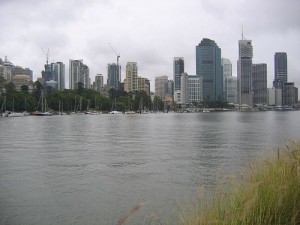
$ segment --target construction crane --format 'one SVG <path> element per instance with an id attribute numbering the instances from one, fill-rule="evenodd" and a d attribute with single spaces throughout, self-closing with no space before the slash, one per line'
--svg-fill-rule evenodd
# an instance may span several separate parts
<path id="1" fill-rule="evenodd" d="M 108 44 L 117 56 L 117 65 L 119 65 L 119 62 L 120 54 L 117 53 L 111 45 L 109 42 Z"/>
<path id="2" fill-rule="evenodd" d="M 47 53 L 41 46 L 41 49 L 45 55 L 46 57 L 46 62 L 48 66 L 49 54 L 49 48 L 47 49 Z"/>

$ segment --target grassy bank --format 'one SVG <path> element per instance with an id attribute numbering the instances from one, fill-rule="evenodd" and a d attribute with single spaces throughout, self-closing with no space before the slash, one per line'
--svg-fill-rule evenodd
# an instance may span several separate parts
<path id="1" fill-rule="evenodd" d="M 291 142 L 284 148 L 280 149 L 274 158 L 264 159 L 249 163 L 245 173 L 230 177 L 228 186 L 221 185 L 217 189 L 214 195 L 212 202 L 204 201 L 200 199 L 194 204 L 184 209 L 180 219 L 180 224 L 185 225 L 206 225 L 213 224 L 248 225 L 253 224 L 257 225 L 276 224 L 289 224 L 293 225 L 300 224 L 300 143 Z"/>

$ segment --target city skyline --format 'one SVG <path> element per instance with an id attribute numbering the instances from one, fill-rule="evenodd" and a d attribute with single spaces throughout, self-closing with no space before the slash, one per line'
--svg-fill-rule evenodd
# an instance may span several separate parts
<path id="1" fill-rule="evenodd" d="M 237 76 L 238 42 L 241 38 L 242 26 L 244 27 L 244 35 L 246 39 L 250 39 L 254 48 L 253 57 L 253 63 L 266 63 L 268 67 L 268 87 L 271 87 L 274 76 L 274 52 L 286 52 L 288 56 L 288 79 L 295 82 L 295 86 L 300 86 L 300 69 L 297 64 L 298 60 L 300 28 L 298 10 L 300 3 L 296 0 L 290 0 L 286 3 L 279 1 L 253 1 L 249 4 L 232 1 L 218 1 L 212 2 L 191 0 L 185 3 L 178 1 L 166 1 L 162 2 L 154 1 L 148 2 L 131 0 L 124 2 L 118 2 L 114 0 L 101 2 L 93 1 L 85 1 L 79 5 L 69 2 L 51 0 L 46 2 L 24 1 L 15 0 L 0 3 L 3 12 L 0 24 L 4 35 L 0 36 L 0 56 L 3 60 L 5 56 L 16 65 L 32 68 L 34 75 L 33 80 L 40 76 L 47 58 L 40 48 L 49 49 L 49 62 L 63 62 L 66 66 L 65 70 L 69 71 L 69 59 L 82 59 L 89 68 L 92 82 L 97 74 L 103 74 L 105 80 L 107 79 L 106 68 L 107 63 L 116 63 L 116 55 L 109 45 L 111 45 L 120 56 L 120 64 L 122 68 L 122 82 L 125 77 L 126 62 L 138 62 L 140 75 L 151 80 L 151 90 L 154 90 L 154 81 L 156 76 L 167 75 L 171 80 L 173 73 L 173 57 L 185 57 L 185 71 L 189 74 L 195 74 L 195 47 L 204 37 L 214 40 L 222 50 L 222 57 L 230 59 L 232 63 L 233 76 Z M 68 88 L 69 81 L 66 75 L 66 87 Z M 180 32 L 177 27 L 181 27 Z"/>

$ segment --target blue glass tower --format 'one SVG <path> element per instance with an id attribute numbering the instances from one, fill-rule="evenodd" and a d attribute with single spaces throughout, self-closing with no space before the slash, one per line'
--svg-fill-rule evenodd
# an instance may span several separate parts
<path id="1" fill-rule="evenodd" d="M 119 90 L 120 88 L 121 76 L 120 71 L 121 73 L 121 66 L 114 63 L 107 65 L 107 76 L 108 74 L 107 85 L 108 85 L 112 87 L 116 90 Z"/>
<path id="2" fill-rule="evenodd" d="M 221 62 L 221 50 L 214 41 L 206 38 L 205 37 L 197 47 L 196 45 L 196 74 L 203 77 L 203 95 L 204 101 L 212 101 L 223 100 L 223 74 Z"/>
<path id="3" fill-rule="evenodd" d="M 181 74 L 184 73 L 184 58 L 182 57 L 174 57 L 173 61 L 173 65 L 174 81 L 174 90 L 180 90 L 181 88 Z"/>

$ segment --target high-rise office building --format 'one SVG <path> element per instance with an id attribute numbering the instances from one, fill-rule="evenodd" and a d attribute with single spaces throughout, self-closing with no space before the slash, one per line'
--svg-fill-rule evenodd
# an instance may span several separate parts
<path id="1" fill-rule="evenodd" d="M 180 98 L 180 102 L 182 105 L 186 105 L 188 104 L 189 92 L 188 83 L 189 85 L 188 80 L 188 74 L 186 73 L 182 73 L 181 75 L 181 79 L 180 84 L 181 82 Z"/>
<path id="2" fill-rule="evenodd" d="M 223 99 L 226 101 L 227 100 L 225 96 L 225 80 L 227 77 L 231 77 L 232 75 L 232 64 L 230 60 L 226 58 L 222 58 L 221 61 L 223 72 Z"/>
<path id="3" fill-rule="evenodd" d="M 173 60 L 173 71 L 174 87 L 174 91 L 177 91 L 181 89 L 181 74 L 184 73 L 184 58 L 182 57 L 174 57 Z"/>
<path id="4" fill-rule="evenodd" d="M 245 40 L 243 37 L 241 41 L 240 39 L 238 43 L 239 45 L 239 58 L 237 62 L 237 66 L 238 86 L 238 103 L 241 104 L 246 104 L 250 106 L 252 106 L 252 100 L 253 96 L 252 89 L 252 64 L 253 52 L 252 41 L 250 40 Z"/>
<path id="5" fill-rule="evenodd" d="M 46 82 L 54 79 L 53 78 L 51 67 L 51 64 L 48 64 L 48 63 L 44 65 L 44 69 L 45 68 L 42 72 L 42 76 L 44 83 L 42 83 L 42 85 L 46 85 Z"/>
<path id="6" fill-rule="evenodd" d="M 144 91 L 148 94 L 146 95 L 150 95 L 150 82 L 147 78 L 139 76 L 138 77 L 138 85 L 137 90 L 140 91 Z"/>
<path id="7" fill-rule="evenodd" d="M 127 62 L 126 69 L 126 74 L 125 87 L 124 87 L 126 92 L 135 91 L 139 90 L 138 89 L 138 67 L 136 62 Z"/>
<path id="8" fill-rule="evenodd" d="M 168 96 L 172 96 L 173 98 L 174 94 L 174 81 L 172 80 L 168 80 L 167 85 L 167 94 Z"/>
<path id="9" fill-rule="evenodd" d="M 85 88 L 89 88 L 90 86 L 89 69 L 87 65 L 83 64 L 83 60 L 82 59 L 80 60 L 69 60 L 69 88 L 72 89 L 76 89 L 76 87 L 79 82 L 82 83 Z"/>
<path id="10" fill-rule="evenodd" d="M 225 80 L 226 77 L 232 76 L 232 64 L 230 60 L 226 58 L 222 58 L 221 61 L 221 62 L 223 69 L 223 79 Z"/>
<path id="11" fill-rule="evenodd" d="M 297 99 L 296 94 L 296 92 L 299 92 L 294 90 L 296 90 L 294 83 L 295 82 L 286 82 L 285 84 L 284 82 L 283 92 L 282 90 L 283 96 L 282 101 L 283 99 L 283 105 L 286 106 L 294 106 L 295 104 L 295 100 Z"/>
<path id="12" fill-rule="evenodd" d="M 199 104 L 203 102 L 203 79 L 201 76 L 195 75 L 189 75 L 188 78 L 188 103 L 193 104 Z"/>
<path id="13" fill-rule="evenodd" d="M 183 105 L 192 104 L 198 104 L 202 102 L 203 102 L 203 79 L 201 76 L 197 75 L 188 75 L 187 73 L 183 73 L 181 77 L 181 90 L 180 101 L 178 101 L 178 103 Z"/>
<path id="14" fill-rule="evenodd" d="M 164 75 L 165 76 L 160 76 L 155 78 L 155 95 L 161 97 L 163 99 L 167 94 L 167 88 L 168 80 L 168 76 Z"/>
<path id="15" fill-rule="evenodd" d="M 274 88 L 268 88 L 268 105 L 271 106 L 282 106 L 282 89 L 277 89 L 273 87 Z"/>
<path id="16" fill-rule="evenodd" d="M 225 78 L 225 83 L 224 94 L 225 92 L 224 98 L 227 102 L 235 104 L 237 104 L 238 94 L 237 95 L 237 90 L 238 82 L 237 77 L 229 76 Z"/>
<path id="17" fill-rule="evenodd" d="M 275 80 L 280 80 L 284 83 L 288 81 L 287 76 L 287 54 L 284 52 L 276 52 L 274 56 L 274 63 L 275 69 L 274 67 L 275 76 Z"/>
<path id="18" fill-rule="evenodd" d="M 266 105 L 267 103 L 267 64 L 253 64 L 252 67 L 252 84 L 253 100 L 252 104 L 255 105 Z"/>
<path id="19" fill-rule="evenodd" d="M 121 66 L 114 63 L 107 65 L 107 85 L 114 88 L 115 90 L 119 90 L 120 89 L 121 75 Z"/>
<path id="20" fill-rule="evenodd" d="M 215 41 L 205 38 L 196 47 L 196 74 L 203 77 L 203 93 L 204 101 L 210 101 L 223 100 L 223 75 L 221 61 L 221 50 L 215 42 Z"/>
<path id="21" fill-rule="evenodd" d="M 103 75 L 101 74 L 97 74 L 95 77 L 95 81 L 93 86 L 95 91 L 100 92 L 104 85 L 103 80 Z"/>
<path id="22" fill-rule="evenodd" d="M 52 79 L 57 82 L 57 90 L 64 90 L 65 88 L 65 66 L 62 62 L 58 62 L 56 63 L 51 63 Z"/>

